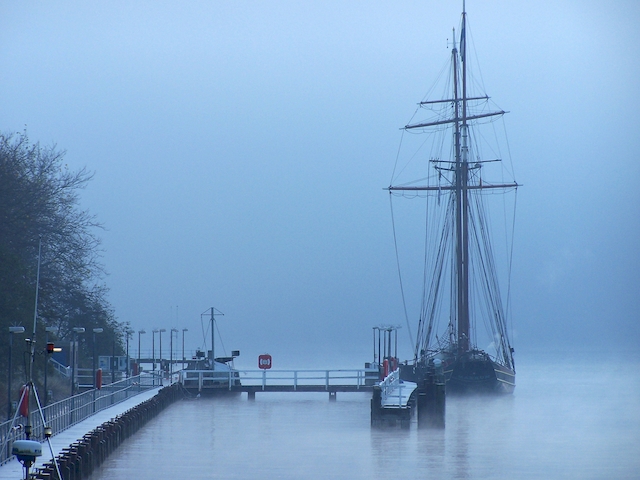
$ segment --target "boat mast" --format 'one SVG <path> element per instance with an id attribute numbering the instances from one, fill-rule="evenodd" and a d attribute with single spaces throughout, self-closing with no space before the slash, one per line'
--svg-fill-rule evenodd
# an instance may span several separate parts
<path id="1" fill-rule="evenodd" d="M 203 322 L 203 318 L 206 318 L 206 316 L 210 316 L 211 332 L 211 348 L 210 359 L 212 368 L 213 368 L 215 359 L 215 315 L 225 315 L 214 307 L 210 307 L 201 314 L 201 322 Z M 205 343 L 205 352 L 206 350 L 206 335 L 204 339 Z"/>
<path id="2" fill-rule="evenodd" d="M 455 120 L 454 124 L 455 174 L 454 192 L 455 194 L 455 222 L 456 260 L 455 264 L 456 294 L 456 298 L 457 342 L 458 350 L 462 350 L 462 329 L 461 320 L 464 310 L 464 279 L 462 274 L 464 262 L 463 250 L 464 246 L 462 224 L 463 226 L 463 210 L 462 206 L 463 188 L 462 162 L 461 149 L 461 128 L 460 105 L 458 73 L 458 52 L 455 39 L 455 28 L 453 34 L 452 64 L 453 68 L 453 82 L 454 116 Z"/>
<path id="3" fill-rule="evenodd" d="M 211 354 L 210 359 L 212 368 L 214 367 L 215 357 L 215 315 L 220 315 L 224 316 L 224 313 L 221 312 L 214 307 L 210 307 L 201 314 L 201 322 L 203 321 L 203 317 L 210 315 L 211 331 Z M 205 338 L 205 351 L 206 349 L 206 336 Z"/>
<path id="4" fill-rule="evenodd" d="M 456 216 L 457 244 L 457 266 L 458 288 L 457 294 L 458 314 L 457 332 L 458 336 L 458 353 L 469 351 L 469 266 L 468 201 L 467 187 L 468 181 L 468 136 L 467 113 L 466 70 L 466 13 L 463 1 L 462 24 L 461 37 L 460 41 L 462 68 L 462 114 L 460 130 L 460 138 L 456 138 L 456 151 L 458 156 L 456 160 L 456 186 L 457 212 Z"/>
<path id="5" fill-rule="evenodd" d="M 471 97 L 467 95 L 467 75 L 466 8 L 463 0 L 462 21 L 460 39 L 460 52 L 455 39 L 455 28 L 451 57 L 453 69 L 453 95 L 448 99 L 424 101 L 418 105 L 425 106 L 445 103 L 454 106 L 453 118 L 442 118 L 405 125 L 404 130 L 422 129 L 444 125 L 453 126 L 454 158 L 449 168 L 441 168 L 452 171 L 453 177 L 450 184 L 426 185 L 392 185 L 388 187 L 389 192 L 418 191 L 430 191 L 439 194 L 443 191 L 451 191 L 455 206 L 453 213 L 455 252 L 453 261 L 452 284 L 452 300 L 454 312 L 450 314 L 450 326 L 455 330 L 457 355 L 471 350 L 470 327 L 470 255 L 469 250 L 470 234 L 469 191 L 477 190 L 516 188 L 520 185 L 514 181 L 509 183 L 486 183 L 474 184 L 469 179 L 469 123 L 479 119 L 505 115 L 503 110 L 479 113 L 469 113 L 468 108 L 469 102 L 489 100 L 487 95 Z M 429 325 L 428 333 L 419 338 L 416 347 L 416 358 L 421 350 L 425 352 L 429 349 L 431 327 Z"/>

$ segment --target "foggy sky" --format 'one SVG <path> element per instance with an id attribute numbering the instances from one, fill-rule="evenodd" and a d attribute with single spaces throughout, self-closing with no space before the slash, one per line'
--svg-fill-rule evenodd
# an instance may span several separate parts
<path id="1" fill-rule="evenodd" d="M 258 353 L 272 353 L 275 368 L 287 363 L 322 366 L 332 359 L 358 366 L 371 358 L 371 326 L 401 323 L 401 358 L 411 355 L 399 289 L 387 192 L 401 131 L 449 55 L 447 44 L 459 22 L 461 1 L 337 2 L 0 2 L 0 131 L 27 131 L 32 141 L 65 149 L 69 169 L 85 166 L 96 174 L 82 195 L 82 204 L 107 227 L 101 236 L 111 302 L 120 321 L 129 321 L 134 329 L 187 327 L 187 350 L 202 345 L 200 314 L 212 305 L 226 314 L 218 319 L 226 350 L 241 349 L 241 364 L 253 367 Z M 512 284 L 512 305 L 516 352 L 559 348 L 566 342 L 573 348 L 634 349 L 640 332 L 640 196 L 639 189 L 640 63 L 638 58 L 640 5 L 633 1 L 468 1 L 469 23 L 488 95 L 509 114 L 505 118 L 519 192 Z M 143 337 L 143 350 L 151 345 L 151 333 Z M 414 333 L 418 311 L 409 312 Z"/>

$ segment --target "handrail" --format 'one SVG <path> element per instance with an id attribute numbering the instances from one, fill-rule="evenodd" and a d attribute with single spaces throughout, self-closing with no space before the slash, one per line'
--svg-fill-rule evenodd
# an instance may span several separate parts
<path id="1" fill-rule="evenodd" d="M 392 372 L 379 384 L 381 388 L 382 402 L 383 404 L 387 404 L 388 398 L 398 396 L 398 407 L 401 403 L 400 380 L 399 369 Z M 391 394 L 397 390 L 399 392 L 396 396 Z"/>
<path id="2" fill-rule="evenodd" d="M 390 373 L 384 380 L 379 383 L 381 390 L 381 403 L 388 407 L 396 407 L 401 408 L 407 405 L 403 402 L 404 397 L 403 394 L 403 390 L 410 388 L 412 393 L 416 386 L 414 383 L 410 382 L 410 386 L 405 385 L 400 379 L 400 370 L 398 369 Z M 407 395 L 406 399 L 408 402 L 409 398 Z"/>
<path id="3" fill-rule="evenodd" d="M 53 358 L 49 358 L 49 361 L 56 371 L 68 378 L 71 376 L 71 368 L 70 366 L 66 366 L 62 364 Z"/>
<path id="4" fill-rule="evenodd" d="M 161 375 L 148 373 L 143 374 L 102 386 L 100 390 L 89 390 L 43 407 L 42 413 L 46 421 L 46 425 L 52 429 L 52 434 L 55 435 L 84 420 L 98 412 L 124 401 L 144 391 L 162 385 Z M 27 423 L 25 417 L 17 416 L 15 424 L 10 420 L 0 424 L 0 465 L 12 459 L 11 450 L 13 442 L 25 438 L 24 427 Z M 32 428 L 31 439 L 40 441 L 44 441 L 44 426 L 39 411 L 30 411 L 30 417 Z"/>
<path id="5" fill-rule="evenodd" d="M 300 386 L 324 386 L 327 391 L 330 387 L 341 386 L 354 386 L 358 388 L 364 386 L 370 386 L 378 377 L 378 369 L 367 368 L 363 369 L 308 369 L 242 370 L 232 369 L 227 371 L 221 370 L 179 370 L 179 381 L 187 387 L 198 385 L 199 390 L 208 382 L 220 386 L 225 385 L 230 391 L 233 387 L 246 386 L 259 386 L 264 390 L 267 386 L 290 386 L 295 390 Z"/>

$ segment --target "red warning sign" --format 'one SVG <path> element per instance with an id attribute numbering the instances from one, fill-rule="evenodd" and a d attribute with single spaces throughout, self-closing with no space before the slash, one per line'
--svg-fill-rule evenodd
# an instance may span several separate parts
<path id="1" fill-rule="evenodd" d="M 263 370 L 270 369 L 272 365 L 272 359 L 271 355 L 267 354 L 260 354 L 258 358 L 258 367 Z"/>

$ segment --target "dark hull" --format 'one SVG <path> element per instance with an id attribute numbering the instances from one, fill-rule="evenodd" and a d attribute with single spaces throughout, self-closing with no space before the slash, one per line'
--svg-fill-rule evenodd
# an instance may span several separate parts
<path id="1" fill-rule="evenodd" d="M 446 386 L 447 394 L 512 394 L 515 388 L 515 371 L 494 361 L 484 352 L 469 352 L 462 355 L 445 357 L 442 364 L 442 370 Z M 403 365 L 401 371 L 401 376 L 404 380 L 413 381 L 419 383 L 426 378 L 427 370 L 425 366 L 418 364 L 417 366 Z"/>
<path id="2" fill-rule="evenodd" d="M 447 390 L 448 393 L 455 394 L 512 394 L 515 388 L 515 373 L 514 371 L 487 358 L 470 358 L 462 356 L 446 367 L 444 372 Z"/>

